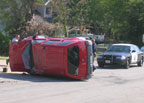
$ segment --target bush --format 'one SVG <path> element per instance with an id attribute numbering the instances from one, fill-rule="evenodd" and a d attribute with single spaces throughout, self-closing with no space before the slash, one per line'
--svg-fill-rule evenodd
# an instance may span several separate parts
<path id="1" fill-rule="evenodd" d="M 10 41 L 9 36 L 5 35 L 4 31 L 0 31 L 0 55 L 2 56 L 3 55 L 8 56 L 9 46 Z"/>
<path id="2" fill-rule="evenodd" d="M 51 24 L 44 21 L 32 21 L 32 20 L 28 22 L 22 31 L 21 35 L 22 33 L 21 37 L 24 38 L 28 36 L 33 35 L 40 34 L 38 35 L 42 34 L 46 35 L 50 37 L 62 37 L 63 35 L 62 36 L 63 32 L 63 26 L 57 23 L 58 24 L 52 24 L 51 22 Z"/>

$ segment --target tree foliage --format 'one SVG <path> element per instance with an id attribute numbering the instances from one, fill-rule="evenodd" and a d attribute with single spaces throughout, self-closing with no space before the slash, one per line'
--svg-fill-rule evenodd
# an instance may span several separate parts
<path id="1" fill-rule="evenodd" d="M 23 27 L 26 22 L 30 20 L 33 13 L 33 12 L 32 8 L 33 9 L 32 5 L 34 2 L 34 0 L 0 0 L 0 19 L 2 20 L 3 24 L 7 25 L 6 26 L 6 30 L 10 32 L 14 32 L 21 29 L 21 27 Z"/>
<path id="2" fill-rule="evenodd" d="M 62 24 L 63 24 L 64 32 L 65 36 L 67 36 L 68 28 L 66 27 L 75 26 L 88 26 L 93 27 L 89 29 L 91 29 L 92 33 L 97 34 L 105 34 L 106 38 L 111 38 L 117 40 L 123 40 L 140 45 L 142 45 L 142 34 L 144 34 L 144 4 L 144 0 L 52 0 L 52 3 L 54 10 L 57 14 L 56 21 Z M 0 10 L 1 14 L 0 15 L 0 19 L 5 23 L 7 28 L 11 31 L 17 31 L 21 27 L 30 19 L 33 12 L 32 5 L 35 3 L 44 3 L 48 0 L 0 0 Z"/>
<path id="3" fill-rule="evenodd" d="M 0 54 L 3 55 L 1 54 L 6 55 L 8 55 L 8 52 L 10 41 L 9 37 L 6 35 L 6 37 L 4 31 L 0 31 Z"/>

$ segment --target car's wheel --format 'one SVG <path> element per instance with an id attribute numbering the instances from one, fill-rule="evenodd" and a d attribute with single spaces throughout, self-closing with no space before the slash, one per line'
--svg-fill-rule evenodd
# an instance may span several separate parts
<path id="1" fill-rule="evenodd" d="M 142 59 L 136 64 L 141 67 L 143 64 L 143 59 Z"/>
<path id="2" fill-rule="evenodd" d="M 102 63 L 98 63 L 98 66 L 102 68 L 104 67 L 104 64 Z"/>
<path id="3" fill-rule="evenodd" d="M 36 76 L 38 74 L 30 72 L 29 74 L 33 76 Z"/>
<path id="4" fill-rule="evenodd" d="M 126 63 L 124 67 L 127 69 L 131 66 L 130 65 L 128 58 L 126 61 Z"/>
<path id="5" fill-rule="evenodd" d="M 7 72 L 8 71 L 7 68 L 3 68 L 3 72 Z"/>

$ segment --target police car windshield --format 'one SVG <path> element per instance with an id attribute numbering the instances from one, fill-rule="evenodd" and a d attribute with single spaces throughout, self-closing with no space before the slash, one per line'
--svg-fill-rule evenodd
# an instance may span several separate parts
<path id="1" fill-rule="evenodd" d="M 117 45 L 113 45 L 111 46 L 106 50 L 109 52 L 124 52 L 129 53 L 130 51 L 130 46 L 125 46 Z"/>

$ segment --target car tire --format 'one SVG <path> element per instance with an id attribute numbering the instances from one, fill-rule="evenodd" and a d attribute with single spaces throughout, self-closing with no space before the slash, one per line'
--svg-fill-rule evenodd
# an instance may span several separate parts
<path id="1" fill-rule="evenodd" d="M 142 59 L 136 64 L 140 67 L 143 65 L 143 59 Z"/>
<path id="2" fill-rule="evenodd" d="M 104 67 L 104 64 L 102 63 L 98 63 L 98 66 L 102 68 Z"/>
<path id="3" fill-rule="evenodd" d="M 38 74 L 30 72 L 29 74 L 33 76 L 36 76 Z"/>
<path id="4" fill-rule="evenodd" d="M 7 72 L 8 71 L 7 68 L 3 68 L 3 72 Z"/>
<path id="5" fill-rule="evenodd" d="M 127 69 L 130 67 L 130 63 L 128 58 L 126 61 L 126 63 L 124 67 Z"/>

